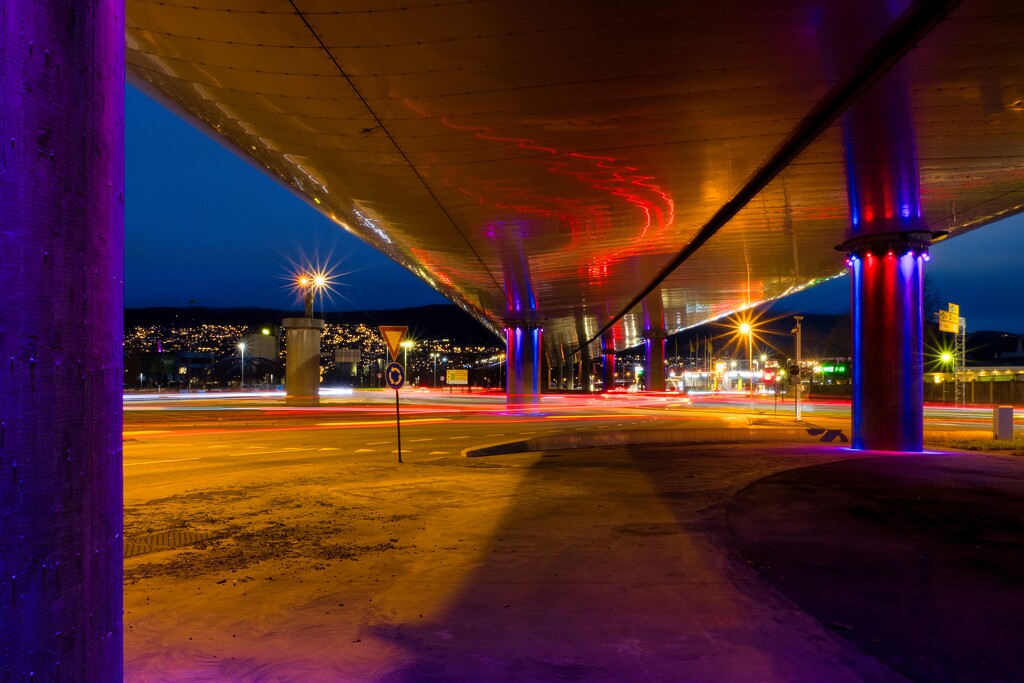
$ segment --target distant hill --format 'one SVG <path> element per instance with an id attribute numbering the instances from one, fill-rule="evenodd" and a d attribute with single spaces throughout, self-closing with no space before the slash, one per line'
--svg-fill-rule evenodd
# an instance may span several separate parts
<path id="1" fill-rule="evenodd" d="M 323 317 L 329 323 L 341 324 L 392 325 L 408 325 L 411 338 L 451 339 L 466 343 L 494 344 L 498 338 L 459 307 L 449 304 L 440 304 L 413 308 L 373 311 L 328 312 Z M 215 308 L 194 306 L 191 311 L 193 325 L 208 324 L 242 325 L 256 328 L 266 325 L 279 325 L 282 319 L 288 317 L 302 317 L 302 311 L 287 311 L 259 308 Z M 189 308 L 152 307 L 124 309 L 124 328 L 168 324 L 189 325 Z"/>
<path id="2" fill-rule="evenodd" d="M 492 344 L 501 340 L 456 305 L 442 304 L 412 308 L 370 311 L 328 312 L 324 318 L 332 324 L 409 325 L 411 338 L 450 339 L 465 343 Z M 850 355 L 850 317 L 845 314 L 808 314 L 801 321 L 804 357 L 834 357 Z M 245 325 L 255 329 L 265 325 L 279 325 L 283 317 L 302 317 L 302 312 L 255 308 L 212 308 L 195 306 L 192 310 L 193 324 L 216 324 Z M 773 351 L 777 355 L 793 356 L 794 348 L 792 312 L 769 310 L 757 325 L 762 342 L 755 341 L 755 350 Z M 695 350 L 710 335 L 717 354 L 734 338 L 734 324 L 724 319 L 670 336 L 666 349 L 669 355 L 687 355 L 692 339 Z M 972 359 L 992 359 L 1017 349 L 1019 335 L 996 331 L 979 331 L 968 333 L 968 357 Z M 188 308 L 157 307 L 125 309 L 125 328 L 163 324 L 188 325 Z M 926 345 L 933 345 L 934 325 L 926 322 Z"/>

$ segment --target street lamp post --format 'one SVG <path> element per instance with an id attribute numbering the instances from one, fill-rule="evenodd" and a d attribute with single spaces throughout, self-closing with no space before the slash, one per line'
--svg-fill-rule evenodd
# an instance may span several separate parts
<path id="1" fill-rule="evenodd" d="M 406 373 L 408 376 L 408 350 L 414 345 L 413 341 L 409 340 L 403 340 L 400 345 L 403 349 L 403 364 L 406 368 Z"/>
<path id="2" fill-rule="evenodd" d="M 241 359 L 240 368 L 241 372 L 240 389 L 244 390 L 244 362 L 245 350 L 246 346 L 244 341 L 238 343 L 238 347 L 241 353 Z"/>
<path id="3" fill-rule="evenodd" d="M 753 401 L 754 395 L 753 367 L 752 342 L 753 329 L 749 322 L 742 322 L 739 329 L 747 338 L 748 344 L 748 379 L 750 386 L 749 390 L 751 402 Z"/>
<path id="4" fill-rule="evenodd" d="M 192 356 L 194 352 L 194 331 L 192 309 L 192 305 L 198 301 L 191 298 L 188 303 L 189 321 L 187 360 L 186 381 L 187 393 L 190 393 L 191 385 L 191 370 Z"/>
<path id="5" fill-rule="evenodd" d="M 437 363 L 438 353 L 431 353 L 430 356 L 433 361 L 433 365 L 432 382 L 433 388 L 437 388 Z"/>
<path id="6" fill-rule="evenodd" d="M 796 322 L 795 334 L 796 336 L 796 364 L 798 371 L 796 375 L 797 379 L 795 397 L 795 419 L 800 422 L 801 416 L 800 391 L 802 382 L 800 377 L 799 370 L 801 363 L 801 322 L 804 316 L 793 316 Z"/>
<path id="7" fill-rule="evenodd" d="M 944 367 L 944 370 L 948 371 L 949 366 L 954 363 L 954 354 L 949 351 L 943 351 L 940 356 L 940 360 Z M 943 375 L 942 384 L 942 402 L 945 403 L 945 385 L 946 383 L 945 378 Z M 955 377 L 955 366 L 954 368 L 954 379 Z"/>

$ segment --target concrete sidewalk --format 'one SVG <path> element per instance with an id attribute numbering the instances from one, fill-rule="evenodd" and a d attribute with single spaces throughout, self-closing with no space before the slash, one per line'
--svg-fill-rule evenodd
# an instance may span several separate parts
<path id="1" fill-rule="evenodd" d="M 397 465 L 342 460 L 327 468 L 253 471 L 226 487 L 135 502 L 126 513 L 156 528 L 165 518 L 222 540 L 129 561 L 126 593 L 126 668 L 129 681 L 258 681 L 779 681 L 1016 680 L 1021 670 L 1014 654 L 1023 623 L 1021 461 L 984 455 L 877 456 L 830 444 L 741 443 L 724 445 L 637 445 L 514 454 L 482 459 L 438 458 Z"/>

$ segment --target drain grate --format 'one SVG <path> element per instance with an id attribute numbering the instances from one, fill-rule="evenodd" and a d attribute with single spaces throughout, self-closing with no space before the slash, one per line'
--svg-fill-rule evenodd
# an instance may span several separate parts
<path id="1" fill-rule="evenodd" d="M 217 537 L 218 534 L 211 532 L 180 530 L 174 530 L 154 533 L 125 540 L 124 557 L 129 558 L 154 552 L 175 549 L 194 543 Z"/>

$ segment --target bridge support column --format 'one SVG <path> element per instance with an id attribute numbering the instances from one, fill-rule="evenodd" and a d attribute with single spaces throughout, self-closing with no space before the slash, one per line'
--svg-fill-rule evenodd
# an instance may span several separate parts
<path id="1" fill-rule="evenodd" d="M 849 252 L 848 264 L 851 271 L 853 352 L 852 399 L 852 446 L 860 449 L 920 452 L 923 448 L 923 336 L 922 311 L 923 265 L 931 235 L 925 232 L 905 232 L 886 235 L 870 235 L 847 242 L 844 246 Z"/>
<path id="2" fill-rule="evenodd" d="M 321 335 L 324 328 L 324 320 L 304 317 L 302 318 L 287 318 L 282 320 L 282 326 L 287 332 L 286 344 L 287 344 L 285 371 L 286 396 L 285 403 L 290 406 L 319 406 Z"/>
<path id="3" fill-rule="evenodd" d="M 923 382 L 922 313 L 923 265 L 932 236 L 923 215 L 912 104 L 904 73 L 897 67 L 876 84 L 843 116 L 842 125 L 850 219 L 850 238 L 839 248 L 846 252 L 851 273 L 852 353 L 852 440 L 853 448 L 919 452 L 923 450 Z"/>
<path id="4" fill-rule="evenodd" d="M 590 345 L 586 343 L 588 336 L 586 328 L 586 319 L 582 314 L 576 315 L 576 322 L 577 340 L 580 346 L 579 350 L 580 358 L 580 384 L 582 391 L 590 393 L 593 389 L 593 372 Z"/>
<path id="5" fill-rule="evenodd" d="M 667 333 L 665 329 L 649 329 L 644 331 L 645 361 L 645 391 L 666 391 L 665 370 L 665 349 Z"/>
<path id="6" fill-rule="evenodd" d="M 507 390 L 507 409 L 514 411 L 530 411 L 540 404 L 540 376 L 541 370 L 542 328 L 533 323 L 510 322 L 506 328 L 508 389 Z"/>
<path id="7" fill-rule="evenodd" d="M 0 126 L 4 150 L 0 157 L 0 296 L 0 462 L 0 676 L 11 681 L 120 681 L 122 677 L 123 504 L 122 499 L 123 278 L 124 66 L 124 2 L 111 0 L 5 0 L 0 15 Z"/>
<path id="8" fill-rule="evenodd" d="M 603 390 L 606 392 L 616 388 L 615 363 L 615 357 L 614 346 L 611 339 L 602 338 L 602 353 L 604 362 L 603 371 Z"/>

